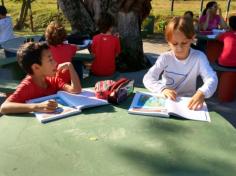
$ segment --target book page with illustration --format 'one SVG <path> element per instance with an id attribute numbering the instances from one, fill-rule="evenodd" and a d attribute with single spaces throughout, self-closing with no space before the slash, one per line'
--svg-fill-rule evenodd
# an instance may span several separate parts
<path id="1" fill-rule="evenodd" d="M 188 102 L 190 101 L 191 97 L 177 97 L 176 101 L 171 100 L 166 98 L 159 94 L 148 93 L 144 92 L 137 92 L 134 97 L 131 105 L 128 111 L 131 113 L 136 114 L 159 116 L 169 117 L 171 115 L 179 116 L 180 117 L 193 120 L 206 121 L 210 122 L 210 117 L 208 112 L 206 102 L 201 109 L 197 110 L 190 110 L 188 107 Z"/>

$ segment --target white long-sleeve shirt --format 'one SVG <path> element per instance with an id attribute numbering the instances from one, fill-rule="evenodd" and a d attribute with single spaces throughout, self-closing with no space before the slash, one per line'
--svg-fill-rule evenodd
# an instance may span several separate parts
<path id="1" fill-rule="evenodd" d="M 198 50 L 190 49 L 189 56 L 184 60 L 178 60 L 172 51 L 166 52 L 160 55 L 156 62 L 145 75 L 143 79 L 143 82 L 146 88 L 152 92 L 161 93 L 164 88 L 170 88 L 176 90 L 178 96 L 193 96 L 196 91 L 196 87 L 197 77 L 200 75 L 203 81 L 203 85 L 197 89 L 205 94 L 205 98 L 211 97 L 216 90 L 218 81 L 216 74 L 211 67 L 205 54 Z M 161 80 L 160 78 L 161 75 Z"/>

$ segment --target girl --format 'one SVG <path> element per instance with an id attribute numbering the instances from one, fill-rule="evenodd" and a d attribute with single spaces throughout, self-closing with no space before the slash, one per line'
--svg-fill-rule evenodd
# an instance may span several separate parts
<path id="1" fill-rule="evenodd" d="M 213 1 L 211 1 L 207 3 L 206 7 L 203 12 L 202 16 L 200 18 L 200 23 L 199 21 L 200 26 L 200 30 L 205 31 L 212 31 L 212 29 L 216 29 L 220 27 L 220 28 L 225 29 L 229 28 L 227 26 L 227 25 L 224 20 L 222 16 L 221 9 L 218 7 L 217 2 Z M 217 10 L 219 11 L 219 15 L 217 15 Z"/>
<path id="2" fill-rule="evenodd" d="M 208 98 L 212 96 L 216 89 L 218 80 L 217 79 L 216 73 L 212 70 L 206 57 L 201 51 L 196 50 L 189 48 L 195 36 L 193 24 L 189 18 L 181 17 L 174 17 L 168 24 L 165 31 L 165 36 L 168 43 L 171 49 L 171 51 L 161 54 L 153 67 L 151 67 L 144 77 L 143 82 L 146 88 L 153 92 L 160 93 L 164 94 L 164 96 L 173 100 L 176 100 L 176 96 L 193 96 L 188 104 L 188 108 L 195 110 L 201 108 L 204 102 L 204 98 Z M 201 87 L 196 90 L 196 83 L 198 75 L 200 75 L 204 83 Z M 158 80 L 162 72 L 162 79 Z"/>

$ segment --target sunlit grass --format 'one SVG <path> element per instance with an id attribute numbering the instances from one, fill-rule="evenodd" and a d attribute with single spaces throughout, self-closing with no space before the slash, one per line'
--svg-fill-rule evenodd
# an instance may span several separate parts
<path id="1" fill-rule="evenodd" d="M 58 11 L 57 6 L 56 0 L 35 0 L 32 4 L 33 19 L 35 30 L 35 32 L 31 32 L 30 26 L 29 15 L 27 16 L 26 25 L 27 27 L 21 31 L 15 31 L 16 36 L 17 35 L 43 34 L 45 28 L 50 21 Z M 170 18 L 170 14 L 171 0 L 151 0 L 152 6 L 151 15 L 154 15 L 156 18 L 155 24 L 156 22 L 156 30 L 160 30 L 160 29 L 167 18 Z M 199 16 L 200 12 L 200 0 L 182 1 L 184 0 L 175 0 L 174 5 L 174 15 L 182 15 L 186 10 L 190 10 L 194 12 L 195 16 Z M 21 7 L 21 2 L 16 2 L 12 0 L 4 0 L 5 5 L 7 8 L 9 13 L 13 19 L 13 23 L 16 24 L 16 21 L 19 16 Z M 227 0 L 216 1 L 219 3 L 221 8 L 222 8 L 223 16 L 225 16 Z M 230 13 L 236 13 L 236 0 L 232 0 L 231 4 Z M 66 27 L 69 32 L 70 30 L 70 26 L 68 22 L 66 22 Z M 208 1 L 204 1 L 204 6 L 205 6 Z"/>

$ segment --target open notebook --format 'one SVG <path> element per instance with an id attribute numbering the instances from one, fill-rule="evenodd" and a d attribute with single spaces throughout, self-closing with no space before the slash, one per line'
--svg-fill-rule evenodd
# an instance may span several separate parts
<path id="1" fill-rule="evenodd" d="M 73 94 L 63 91 L 58 91 L 57 94 L 52 95 L 34 99 L 27 101 L 27 103 L 38 103 L 53 99 L 57 101 L 58 105 L 58 107 L 54 112 L 50 113 L 34 112 L 36 116 L 36 117 L 41 123 L 46 122 L 65 117 L 71 115 L 80 113 L 82 109 L 92 107 L 104 105 L 108 104 L 109 103 L 105 100 L 96 98 L 95 93 L 91 90 L 82 90 L 82 92 L 78 94 Z"/>

